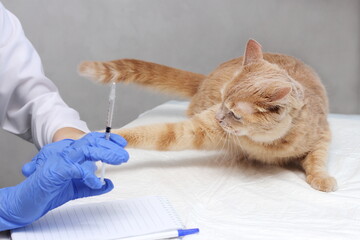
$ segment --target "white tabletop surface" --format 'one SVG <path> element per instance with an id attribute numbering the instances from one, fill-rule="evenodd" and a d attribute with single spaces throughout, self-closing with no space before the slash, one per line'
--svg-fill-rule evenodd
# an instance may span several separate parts
<path id="1" fill-rule="evenodd" d="M 331 146 L 328 166 L 330 174 L 337 179 L 339 188 L 336 192 L 325 193 L 314 190 L 306 183 L 304 173 L 298 170 L 269 166 L 260 166 L 249 164 L 245 162 L 235 162 L 222 153 L 198 151 L 164 152 L 129 149 L 130 157 L 129 162 L 121 166 L 107 166 L 106 177 L 112 179 L 115 186 L 114 190 L 108 194 L 97 197 L 76 200 L 69 204 L 77 204 L 152 195 L 162 195 L 167 197 L 173 205 L 186 227 L 200 227 L 200 234 L 186 237 L 185 240 L 226 240 L 249 239 L 273 240 L 319 239 L 330 240 L 357 239 L 360 235 L 360 116 L 330 115 L 329 119 L 333 134 L 333 141 Z M 169 102 L 143 114 L 129 125 L 140 125 L 158 122 L 180 121 L 185 118 L 184 114 L 187 104 L 182 102 Z"/>

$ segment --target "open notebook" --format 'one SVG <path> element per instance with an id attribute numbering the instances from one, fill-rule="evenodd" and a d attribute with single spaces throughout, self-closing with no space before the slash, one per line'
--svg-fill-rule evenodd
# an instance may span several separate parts
<path id="1" fill-rule="evenodd" d="M 28 226 L 16 229 L 11 232 L 11 236 L 13 240 L 24 240 L 28 239 L 35 240 L 43 240 L 60 239 L 73 240 L 112 239 L 119 239 L 133 236 L 137 236 L 183 228 L 183 225 L 177 215 L 170 203 L 166 198 L 158 196 L 152 196 L 126 200 L 121 200 L 108 202 L 66 206 L 61 207 L 50 212 L 42 218 Z"/>

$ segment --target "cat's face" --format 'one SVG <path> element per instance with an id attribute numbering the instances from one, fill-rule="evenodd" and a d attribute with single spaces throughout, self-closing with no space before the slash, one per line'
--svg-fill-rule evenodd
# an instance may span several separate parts
<path id="1" fill-rule="evenodd" d="M 223 129 L 230 134 L 238 136 L 247 136 L 253 140 L 259 142 L 271 142 L 282 137 L 288 131 L 291 126 L 291 117 L 289 114 L 292 102 L 291 93 L 293 87 L 290 78 L 285 71 L 274 65 L 262 59 L 258 59 L 258 61 L 245 64 L 234 76 L 232 80 L 222 89 L 222 104 L 216 115 L 216 118 Z"/>

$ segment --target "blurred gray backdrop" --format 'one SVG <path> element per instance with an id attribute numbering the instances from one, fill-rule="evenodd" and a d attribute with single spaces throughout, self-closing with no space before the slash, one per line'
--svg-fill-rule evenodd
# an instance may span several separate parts
<path id="1" fill-rule="evenodd" d="M 104 128 L 107 103 L 108 87 L 100 86 L 79 77 L 76 71 L 77 64 L 83 60 L 111 60 L 121 58 L 135 58 L 150 61 L 200 73 L 208 73 L 220 63 L 243 54 L 245 43 L 250 37 L 258 40 L 266 51 L 283 53 L 298 57 L 317 70 L 327 88 L 331 106 L 331 112 L 349 114 L 360 113 L 360 67 L 360 32 L 360 1 L 356 0 L 184 0 L 109 0 L 105 1 L 93 0 L 2 0 L 3 4 L 20 19 L 26 34 L 41 56 L 46 74 L 58 87 L 65 101 L 79 112 L 92 130 Z M 20 172 L 22 164 L 30 160 L 37 150 L 32 145 L 2 130 L 0 137 L 0 152 L 2 153 L 0 169 L 0 187 L 17 184 L 22 178 Z M 116 109 L 114 117 L 114 127 L 120 127 L 137 117 L 142 112 L 166 101 L 174 98 L 170 96 L 165 96 L 133 86 L 118 86 Z"/>

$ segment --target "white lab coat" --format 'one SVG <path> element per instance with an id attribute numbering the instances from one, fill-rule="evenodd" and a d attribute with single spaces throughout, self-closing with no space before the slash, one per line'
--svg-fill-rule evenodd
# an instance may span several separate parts
<path id="1" fill-rule="evenodd" d="M 2 128 L 7 131 L 17 135 L 28 141 L 32 142 L 39 148 L 51 142 L 54 134 L 57 130 L 63 127 L 73 127 L 81 130 L 85 132 L 89 132 L 86 123 L 80 120 L 78 112 L 67 106 L 60 96 L 56 87 L 44 74 L 40 58 L 32 45 L 24 34 L 19 20 L 0 3 L 0 123 Z"/>

